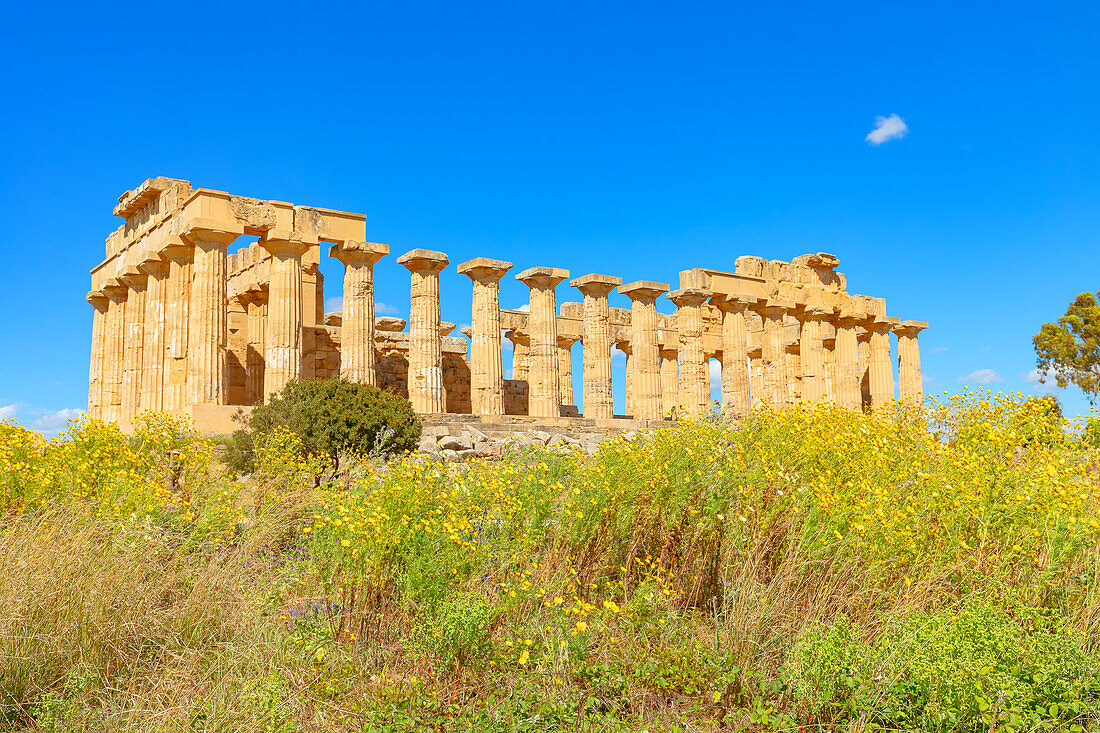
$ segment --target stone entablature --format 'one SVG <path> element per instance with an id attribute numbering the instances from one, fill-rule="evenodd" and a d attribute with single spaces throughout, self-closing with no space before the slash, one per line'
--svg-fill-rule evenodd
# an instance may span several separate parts
<path id="1" fill-rule="evenodd" d="M 790 262 L 739 256 L 732 271 L 698 268 L 679 272 L 678 287 L 655 281 L 625 283 L 617 276 L 590 274 L 571 279 L 568 270 L 532 266 L 513 276 L 531 289 L 530 311 L 500 309 L 499 282 L 514 264 L 481 256 L 454 267 L 472 282 L 472 323 L 459 338 L 441 318 L 439 273 L 451 266 L 446 253 L 413 248 L 395 260 L 410 271 L 410 319 L 374 318 L 374 264 L 391 252 L 388 245 L 365 242 L 365 215 L 197 189 L 179 179 L 155 178 L 122 195 L 114 212 L 126 221 L 106 238 L 106 259 L 91 271 L 92 347 L 89 375 L 89 413 L 128 424 L 144 408 L 189 413 L 206 420 L 238 406 L 261 402 L 292 379 L 338 376 L 380 386 L 408 397 L 419 412 L 556 419 L 578 414 L 577 401 L 590 419 L 612 419 L 611 346 L 626 355 L 627 416 L 652 422 L 679 413 L 698 415 L 710 408 L 709 358 L 722 362 L 722 406 L 738 414 L 760 404 L 778 407 L 796 401 L 831 401 L 853 408 L 878 409 L 896 401 L 890 334 L 897 336 L 900 400 L 923 400 L 917 336 L 927 323 L 888 317 L 885 299 L 850 293 L 836 257 L 825 253 L 803 255 Z M 345 266 L 343 314 L 323 314 L 322 246 Z M 501 338 L 512 341 L 512 379 L 504 379 Z M 609 307 L 607 299 L 612 290 L 631 299 L 631 309 Z M 229 248 L 242 235 L 258 240 L 230 255 Z M 662 296 L 677 306 L 673 315 L 656 312 Z M 584 302 L 561 302 L 566 282 Z M 573 373 L 582 370 L 583 395 L 574 395 Z M 573 359 L 574 344 L 580 343 L 584 360 Z"/>

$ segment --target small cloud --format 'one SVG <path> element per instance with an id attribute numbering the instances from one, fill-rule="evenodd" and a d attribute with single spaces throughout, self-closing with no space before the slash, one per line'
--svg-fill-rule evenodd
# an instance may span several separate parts
<path id="1" fill-rule="evenodd" d="M 335 312 L 342 312 L 343 298 L 341 296 L 325 299 L 324 304 L 324 309 L 326 313 Z"/>
<path id="2" fill-rule="evenodd" d="M 530 304 L 529 303 L 525 303 L 523 304 L 517 308 L 515 310 L 523 312 L 529 312 L 530 308 Z"/>
<path id="3" fill-rule="evenodd" d="M 922 375 L 922 385 L 925 392 L 937 392 L 939 391 L 944 387 L 938 379 L 936 375 L 928 374 Z"/>
<path id="4" fill-rule="evenodd" d="M 936 347 L 929 349 L 927 353 L 931 355 L 941 354 L 948 351 L 948 347 Z"/>
<path id="5" fill-rule="evenodd" d="M 976 370 L 965 376 L 958 379 L 959 383 L 969 383 L 981 385 L 986 385 L 1003 382 L 1004 378 L 994 370 L 989 368 Z"/>
<path id="6" fill-rule="evenodd" d="M 0 406 L 0 420 L 12 420 L 16 417 L 18 409 L 17 403 L 4 406 Z"/>
<path id="7" fill-rule="evenodd" d="M 1036 389 L 1043 386 L 1057 386 L 1056 376 L 1054 370 L 1048 368 L 1044 369 L 1035 368 L 1027 372 L 1018 375 L 1029 385 Z"/>
<path id="8" fill-rule="evenodd" d="M 613 348 L 611 354 L 611 358 L 615 360 L 625 360 L 625 352 L 617 348 Z"/>
<path id="9" fill-rule="evenodd" d="M 395 316 L 400 315 L 400 311 L 397 307 L 378 301 L 375 305 L 375 309 L 376 315 Z"/>
<path id="10" fill-rule="evenodd" d="M 908 133 L 909 129 L 904 120 L 896 114 L 892 114 L 887 117 L 879 116 L 875 118 L 873 130 L 865 136 L 865 141 L 874 146 L 878 146 L 890 140 L 902 138 Z"/>

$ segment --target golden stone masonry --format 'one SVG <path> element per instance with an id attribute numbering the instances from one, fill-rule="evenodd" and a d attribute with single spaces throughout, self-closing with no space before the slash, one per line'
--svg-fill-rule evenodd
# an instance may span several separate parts
<path id="1" fill-rule="evenodd" d="M 441 320 L 440 273 L 451 264 L 445 253 L 413 248 L 395 260 L 411 273 L 409 321 L 374 317 L 374 263 L 389 254 L 389 245 L 365 242 L 365 215 L 249 198 L 190 186 L 190 182 L 160 177 L 124 194 L 113 212 L 126 222 L 106 238 L 106 259 L 91 271 L 92 341 L 89 377 L 89 413 L 130 427 L 134 416 L 147 409 L 191 415 L 201 431 L 229 432 L 237 407 L 260 403 L 294 379 L 339 376 L 406 395 L 420 414 L 466 413 L 487 421 L 514 415 L 553 421 L 581 418 L 573 396 L 573 344 L 581 342 L 584 418 L 611 427 L 629 419 L 645 425 L 679 414 L 699 415 L 711 409 L 708 360 L 721 362 L 721 409 L 740 414 L 760 404 L 778 408 L 796 401 L 831 401 L 851 409 L 879 409 L 896 401 L 923 401 L 918 335 L 929 324 L 886 316 L 885 299 L 849 294 L 836 257 L 823 253 L 802 255 L 790 263 L 749 256 L 738 257 L 733 272 L 699 268 L 679 272 L 679 287 L 600 274 L 571 278 L 567 269 L 533 266 L 514 276 L 530 288 L 529 312 L 499 308 L 499 282 L 514 265 L 482 256 L 456 266 L 472 283 L 472 324 L 463 337 L 449 335 L 454 325 Z M 323 313 L 322 243 L 345 266 L 342 313 Z M 615 416 L 612 407 L 611 347 L 626 354 L 626 415 Z M 512 379 L 504 379 L 501 334 L 512 342 Z M 558 304 L 558 286 L 567 280 L 583 301 Z M 900 398 L 895 392 L 890 332 L 897 334 Z M 631 309 L 609 308 L 608 295 L 614 290 L 630 299 Z M 656 301 L 663 296 L 677 306 L 674 315 L 658 314 Z M 258 242 L 227 254 L 241 236 L 257 236 Z"/>

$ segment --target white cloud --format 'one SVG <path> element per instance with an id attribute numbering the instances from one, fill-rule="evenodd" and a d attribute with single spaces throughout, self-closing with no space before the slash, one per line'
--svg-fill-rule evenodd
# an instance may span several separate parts
<path id="1" fill-rule="evenodd" d="M 400 310 L 395 306 L 390 305 L 380 301 L 375 303 L 375 309 L 376 315 L 395 316 L 400 315 Z"/>
<path id="2" fill-rule="evenodd" d="M 1048 368 L 1043 370 L 1036 368 L 1019 375 L 1026 383 L 1036 389 L 1045 388 L 1057 388 L 1057 383 L 1054 370 Z"/>
<path id="3" fill-rule="evenodd" d="M 0 406 L 0 420 L 12 420 L 16 417 L 18 409 L 17 403 L 4 406 Z"/>
<path id="4" fill-rule="evenodd" d="M 515 310 L 523 312 L 529 312 L 530 308 L 530 304 L 529 303 L 525 303 L 520 306 L 517 308 L 513 310 Z"/>
<path id="5" fill-rule="evenodd" d="M 976 370 L 965 376 L 959 378 L 959 383 L 969 383 L 981 385 L 986 385 L 1003 382 L 1004 378 L 994 370 L 989 368 Z"/>
<path id="6" fill-rule="evenodd" d="M 904 120 L 896 114 L 892 114 L 887 117 L 879 116 L 875 118 L 873 130 L 865 136 L 865 140 L 873 146 L 878 146 L 890 140 L 902 138 L 908 133 L 909 129 Z"/>
<path id="7" fill-rule="evenodd" d="M 928 350 L 927 354 L 934 355 L 944 353 L 948 351 L 948 347 L 935 347 Z"/>
<path id="8" fill-rule="evenodd" d="M 62 429 L 66 427 L 70 419 L 77 418 L 83 414 L 83 410 L 76 408 L 67 408 L 52 412 L 48 412 L 40 413 L 30 422 L 29 427 L 46 435 L 55 435 Z"/>
<path id="9" fill-rule="evenodd" d="M 617 348 L 612 348 L 611 354 L 611 358 L 615 360 L 625 360 L 625 352 Z"/>
<path id="10" fill-rule="evenodd" d="M 330 298 L 324 300 L 324 309 L 326 313 L 333 312 L 342 312 L 343 299 L 342 296 Z"/>

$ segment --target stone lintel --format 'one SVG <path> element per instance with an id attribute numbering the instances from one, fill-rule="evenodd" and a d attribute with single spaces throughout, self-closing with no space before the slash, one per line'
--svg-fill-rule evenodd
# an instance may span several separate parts
<path id="1" fill-rule="evenodd" d="M 373 264 L 383 257 L 389 254 L 390 249 L 388 244 L 350 240 L 345 240 L 330 246 L 329 255 L 345 264 L 365 262 Z"/>
<path id="2" fill-rule="evenodd" d="M 542 266 L 537 266 L 526 269 L 515 276 L 516 280 L 522 282 L 530 287 L 554 287 L 561 282 L 569 278 L 569 271 L 564 269 Z"/>
<path id="3" fill-rule="evenodd" d="M 389 332 L 398 332 L 403 331 L 406 325 L 406 320 L 401 318 L 389 316 L 379 317 L 375 319 L 375 327 L 376 331 Z"/>
<path id="4" fill-rule="evenodd" d="M 437 273 L 445 269 L 449 262 L 447 255 L 441 252 L 418 248 L 409 251 L 397 258 L 396 262 L 404 266 L 412 272 L 420 272 Z"/>
<path id="5" fill-rule="evenodd" d="M 565 318 L 578 319 L 583 319 L 584 305 L 583 303 L 571 302 L 560 303 L 560 315 Z"/>
<path id="6" fill-rule="evenodd" d="M 828 317 L 837 313 L 839 309 L 835 306 L 824 305 L 820 304 L 813 304 L 804 306 L 800 309 L 805 317 L 820 318 Z"/>
<path id="7" fill-rule="evenodd" d="M 579 289 L 582 293 L 594 295 L 605 295 L 609 293 L 616 287 L 622 284 L 622 278 L 618 277 L 594 273 L 589 273 L 570 280 L 570 286 Z"/>
<path id="8" fill-rule="evenodd" d="M 457 265 L 457 273 L 466 275 L 476 280 L 499 280 L 509 270 L 513 267 L 513 263 L 501 260 L 483 257 L 477 257 Z"/>
<path id="9" fill-rule="evenodd" d="M 655 299 L 661 295 L 670 291 L 669 285 L 652 281 L 641 280 L 618 286 L 618 292 L 628 297 L 632 300 L 644 300 Z"/>

